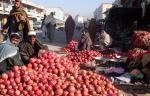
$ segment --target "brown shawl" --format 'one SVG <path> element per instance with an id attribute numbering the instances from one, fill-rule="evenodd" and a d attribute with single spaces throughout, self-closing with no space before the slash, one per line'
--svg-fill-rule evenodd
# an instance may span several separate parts
<path id="1" fill-rule="evenodd" d="M 18 27 L 18 31 L 21 31 L 25 29 L 23 28 L 28 28 L 28 30 L 30 30 L 30 26 L 27 13 L 22 9 L 24 8 L 19 8 L 17 9 L 13 7 L 13 9 L 11 10 L 9 15 L 12 16 L 14 16 L 17 23 L 19 23 Z M 25 19 L 25 22 L 23 22 L 21 21 L 21 17 L 22 15 Z M 20 29 L 20 27 L 21 27 L 21 28 Z"/>
<path id="2" fill-rule="evenodd" d="M 21 16 L 24 16 L 27 21 L 28 17 L 28 16 L 26 12 L 21 8 L 15 9 L 17 8 L 13 8 L 10 12 L 10 16 L 14 16 L 17 22 L 18 22 L 22 21 L 20 19 Z"/>
<path id="3" fill-rule="evenodd" d="M 92 41 L 88 32 L 85 33 L 85 34 L 81 36 L 81 40 L 79 41 L 78 48 L 80 51 L 83 50 L 90 50 L 91 49 Z"/>

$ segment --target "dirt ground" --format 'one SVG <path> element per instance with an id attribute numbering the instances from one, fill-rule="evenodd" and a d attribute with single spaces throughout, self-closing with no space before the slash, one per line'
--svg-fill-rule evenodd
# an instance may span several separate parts
<path id="1" fill-rule="evenodd" d="M 120 91 L 120 93 L 123 94 L 119 96 L 150 96 L 150 85 L 149 88 L 145 85 L 137 83 L 138 84 L 123 85 L 115 85 L 117 89 L 118 88 Z M 43 39 L 41 34 L 43 33 L 39 32 L 38 31 L 38 35 L 37 33 L 39 39 L 42 43 L 47 45 L 50 51 L 54 51 L 55 52 L 60 50 L 60 48 L 65 47 L 66 43 L 65 36 L 64 32 L 56 32 L 55 35 L 55 39 L 53 43 L 48 43 L 50 42 L 46 39 Z M 77 40 L 81 37 L 76 36 L 73 37 Z M 80 33 L 75 33 L 75 35 L 79 34 Z M 61 55 L 63 54 L 59 54 L 57 55 Z"/>
<path id="2" fill-rule="evenodd" d="M 129 85 L 116 85 L 116 87 L 124 94 L 121 96 L 150 96 L 150 85 L 149 88 L 145 85 L 141 84 L 131 84 Z"/>

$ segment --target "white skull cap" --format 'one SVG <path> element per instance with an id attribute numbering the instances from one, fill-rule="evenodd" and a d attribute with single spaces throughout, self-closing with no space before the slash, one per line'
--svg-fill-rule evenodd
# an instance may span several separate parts
<path id="1" fill-rule="evenodd" d="M 29 33 L 28 31 L 28 36 L 36 36 L 36 32 L 34 31 L 30 31 Z"/>

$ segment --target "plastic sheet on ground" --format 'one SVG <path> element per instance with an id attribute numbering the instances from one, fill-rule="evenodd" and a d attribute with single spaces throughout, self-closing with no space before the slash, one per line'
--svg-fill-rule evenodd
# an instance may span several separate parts
<path id="1" fill-rule="evenodd" d="M 7 40 L 8 41 L 4 41 L 4 42 L 0 44 L 0 62 L 1 62 L 6 59 L 10 57 L 15 56 L 17 53 L 18 48 L 16 47 Z"/>

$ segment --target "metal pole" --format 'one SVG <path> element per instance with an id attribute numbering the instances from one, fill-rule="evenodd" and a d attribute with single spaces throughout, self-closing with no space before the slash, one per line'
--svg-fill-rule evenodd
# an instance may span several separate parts
<path id="1" fill-rule="evenodd" d="M 5 12 L 4 4 L 4 0 L 2 0 L 3 6 L 3 14 L 5 13 L 4 10 Z"/>

